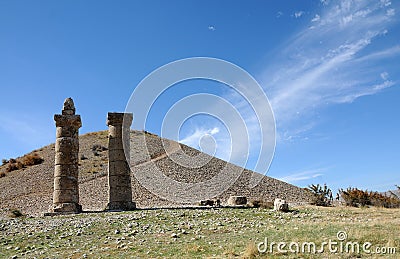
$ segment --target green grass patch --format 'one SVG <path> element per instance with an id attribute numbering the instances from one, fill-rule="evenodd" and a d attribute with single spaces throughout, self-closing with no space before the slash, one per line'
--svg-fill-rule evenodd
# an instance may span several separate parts
<path id="1" fill-rule="evenodd" d="M 359 243 L 370 242 L 376 247 L 395 247 L 399 254 L 400 230 L 399 209 L 376 209 L 302 207 L 292 213 L 281 213 L 259 208 L 247 209 L 169 210 L 139 210 L 130 212 L 112 213 L 84 214 L 53 217 L 27 218 L 19 218 L 0 221 L 0 254 L 6 258 L 14 256 L 31 258 L 35 257 L 42 258 L 81 258 L 85 256 L 89 258 L 129 258 L 133 257 L 148 258 L 305 258 L 318 258 L 325 257 L 338 258 L 365 257 L 372 258 L 381 256 L 365 254 L 332 254 L 326 251 L 322 254 L 295 254 L 290 252 L 258 253 L 257 245 L 266 239 L 276 242 L 313 242 L 318 246 L 330 239 L 337 240 L 337 231 L 345 231 L 348 236 L 346 240 Z"/>

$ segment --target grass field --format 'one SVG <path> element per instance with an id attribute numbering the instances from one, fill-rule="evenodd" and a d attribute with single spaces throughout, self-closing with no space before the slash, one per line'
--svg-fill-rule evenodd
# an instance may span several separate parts
<path id="1" fill-rule="evenodd" d="M 400 258 L 400 209 L 366 208 L 327 208 L 306 206 L 297 208 L 289 213 L 280 213 L 265 209 L 238 209 L 226 208 L 214 209 L 140 210 L 129 212 L 99 213 L 90 213 L 52 217 L 20 218 L 0 221 L 0 258 L 162 258 L 336 258 Z M 316 243 L 316 250 L 320 250 L 323 242 L 330 242 L 337 242 L 338 253 L 330 253 L 328 245 L 324 245 L 324 252 L 309 253 L 307 249 L 310 242 Z M 346 242 L 357 242 L 360 246 L 360 253 L 345 251 Z M 346 232 L 347 238 L 342 241 L 344 253 L 340 253 L 340 243 L 337 236 L 338 231 Z M 285 242 L 287 247 L 280 247 L 287 252 L 278 251 L 278 245 L 273 246 L 273 253 L 269 250 L 271 242 Z M 257 247 L 265 250 L 264 244 L 258 245 L 268 239 L 268 250 L 259 252 Z M 366 246 L 371 253 L 363 252 L 362 245 L 367 242 L 372 243 Z M 374 253 L 376 249 L 387 250 L 384 255 Z M 297 249 L 296 242 L 299 246 L 299 253 L 288 251 Z M 301 252 L 303 244 L 305 251 Z"/>

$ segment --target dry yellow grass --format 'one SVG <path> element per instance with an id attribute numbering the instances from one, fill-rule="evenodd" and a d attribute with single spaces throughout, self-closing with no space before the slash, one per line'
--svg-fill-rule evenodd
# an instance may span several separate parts
<path id="1" fill-rule="evenodd" d="M 52 218 L 21 218 L 9 220 L 0 220 L 0 254 L 7 258 L 15 255 L 19 257 L 38 258 L 51 257 L 55 255 L 60 258 L 82 258 L 84 253 L 89 258 L 130 258 L 134 256 L 142 258 L 361 258 L 399 258 L 400 248 L 400 209 L 366 208 L 353 208 L 343 207 L 329 208 L 306 206 L 297 208 L 293 213 L 281 213 L 266 209 L 242 209 L 178 210 L 140 210 L 129 212 L 72 215 Z M 333 253 L 326 249 L 321 253 L 311 253 L 305 252 L 295 253 L 278 251 L 275 244 L 274 251 L 258 251 L 258 244 L 268 238 L 268 242 L 314 242 L 318 248 L 329 240 L 338 241 L 337 234 L 340 230 L 347 233 L 346 241 L 362 243 L 368 242 L 372 244 L 371 249 L 386 248 L 386 255 L 362 252 L 356 253 L 349 252 Z M 171 233 L 182 233 L 176 238 L 172 238 Z M 389 252 L 389 248 L 397 249 Z"/>
<path id="2" fill-rule="evenodd" d="M 244 259 L 252 259 L 256 257 L 259 253 L 258 249 L 255 243 L 253 242 L 249 242 L 251 243 L 248 243 L 242 257 Z"/>

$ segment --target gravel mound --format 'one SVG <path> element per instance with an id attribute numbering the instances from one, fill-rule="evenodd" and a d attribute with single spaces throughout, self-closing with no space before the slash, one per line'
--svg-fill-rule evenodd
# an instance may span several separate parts
<path id="1" fill-rule="evenodd" d="M 212 198 L 219 198 L 224 204 L 231 195 L 245 196 L 250 200 L 257 200 L 272 201 L 276 198 L 283 198 L 292 203 L 308 202 L 306 190 L 264 175 L 258 185 L 253 188 L 249 188 L 249 182 L 254 172 L 239 167 L 217 158 L 212 157 L 197 150 L 170 140 L 163 139 L 151 133 L 140 131 L 131 131 L 131 152 L 132 186 L 133 198 L 138 207 L 153 207 L 186 206 L 190 203 L 179 200 L 179 193 L 185 191 L 170 185 L 166 181 L 160 180 L 152 183 L 156 186 L 166 190 L 167 196 L 161 197 L 153 193 L 143 186 L 143 179 L 150 179 L 158 172 L 162 180 L 166 178 L 186 184 L 186 188 L 193 188 L 193 192 L 200 193 L 199 199 L 212 193 L 219 193 Z M 7 215 L 10 209 L 18 209 L 25 214 L 34 216 L 41 215 L 48 210 L 52 203 L 54 163 L 54 143 L 36 150 L 30 153 L 36 153 L 44 159 L 43 163 L 7 173 L 5 177 L 0 178 L 0 217 Z M 108 131 L 101 131 L 80 135 L 80 152 L 79 177 L 80 201 L 84 211 L 96 211 L 103 210 L 107 203 L 107 141 Z M 231 181 L 228 187 L 221 194 L 212 188 L 221 188 L 221 186 L 211 184 L 216 179 L 222 183 L 227 178 Z M 5 172 L 5 166 L 0 166 L 0 172 Z M 199 188 L 198 182 L 203 184 Z M 170 199 L 176 195 L 176 199 Z"/>

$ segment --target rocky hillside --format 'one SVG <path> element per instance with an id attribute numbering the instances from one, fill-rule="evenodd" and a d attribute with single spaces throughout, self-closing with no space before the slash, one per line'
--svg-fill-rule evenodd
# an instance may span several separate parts
<path id="1" fill-rule="evenodd" d="M 205 183 L 218 175 L 224 168 L 226 172 L 241 172 L 231 186 L 215 198 L 220 198 L 223 203 L 231 195 L 243 195 L 251 199 L 271 201 L 278 197 L 284 198 L 291 202 L 302 202 L 307 201 L 307 195 L 304 190 L 293 185 L 268 177 L 264 176 L 257 186 L 249 189 L 249 181 L 254 172 L 243 169 L 219 159 L 207 155 L 187 146 L 168 140 L 163 139 L 150 133 L 139 131 L 131 131 L 131 138 L 132 191 L 134 200 L 139 207 L 179 206 L 183 203 L 177 203 L 167 199 L 159 197 L 142 186 L 139 180 L 154 175 L 156 171 L 171 179 L 189 184 Z M 44 159 L 43 163 L 5 173 L 7 175 L 0 178 L 0 214 L 5 215 L 10 209 L 15 208 L 28 215 L 39 215 L 48 210 L 52 203 L 54 163 L 54 143 L 29 153 L 35 153 Z M 105 208 L 107 201 L 107 131 L 101 131 L 80 136 L 80 157 L 79 176 L 80 200 L 84 210 L 98 211 Z M 169 186 L 163 186 L 167 182 L 161 181 L 155 184 L 171 193 L 179 193 L 178 189 L 174 189 Z M 204 184 L 201 190 L 206 193 L 213 192 Z M 0 173 L 6 171 L 6 164 L 0 167 Z"/>

